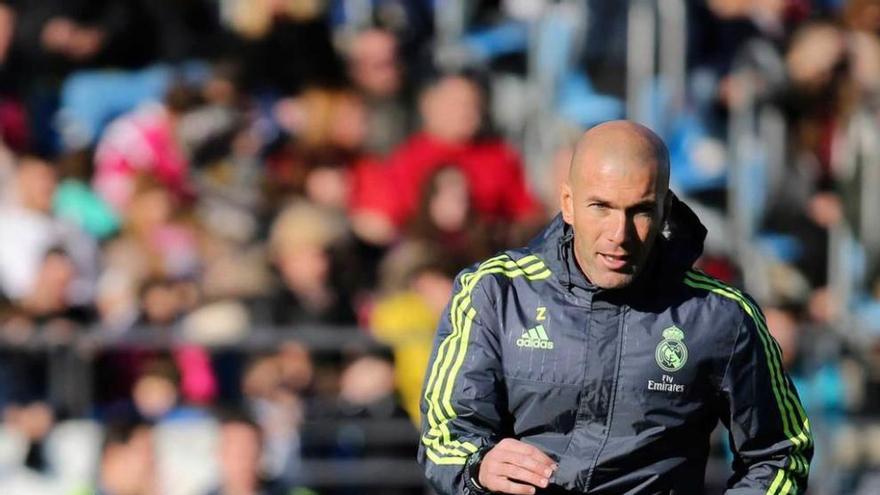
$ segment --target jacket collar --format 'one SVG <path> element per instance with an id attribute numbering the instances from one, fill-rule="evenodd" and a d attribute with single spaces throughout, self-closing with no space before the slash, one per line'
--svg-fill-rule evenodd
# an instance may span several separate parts
<path id="1" fill-rule="evenodd" d="M 686 270 L 690 269 L 696 260 L 701 256 L 707 231 L 693 211 L 670 191 L 672 202 L 669 215 L 655 244 L 647 265 L 626 292 L 649 290 L 666 280 L 681 278 Z M 544 230 L 529 243 L 530 250 L 542 257 L 562 285 L 568 290 L 577 288 L 593 292 L 601 290 L 589 281 L 580 268 L 575 258 L 573 248 L 574 233 L 572 227 L 563 221 L 560 213 L 547 226 Z"/>

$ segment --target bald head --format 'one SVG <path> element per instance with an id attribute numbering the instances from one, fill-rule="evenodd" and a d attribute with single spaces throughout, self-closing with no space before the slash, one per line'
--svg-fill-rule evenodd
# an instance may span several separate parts
<path id="1" fill-rule="evenodd" d="M 595 127 L 585 133 L 577 143 L 570 167 L 568 179 L 561 189 L 561 207 L 564 220 L 573 227 L 576 259 L 586 276 L 597 286 L 608 289 L 621 288 L 630 284 L 645 266 L 670 204 L 668 192 L 669 174 L 668 150 L 660 138 L 646 127 L 629 121 L 612 121 Z"/>
<path id="2" fill-rule="evenodd" d="M 627 120 L 616 120 L 597 125 L 584 133 L 577 143 L 573 155 L 569 173 L 569 183 L 575 183 L 577 177 L 582 177 L 583 167 L 605 164 L 621 167 L 643 166 L 656 168 L 658 193 L 665 195 L 669 181 L 669 155 L 666 145 L 655 133 L 643 125 Z"/>

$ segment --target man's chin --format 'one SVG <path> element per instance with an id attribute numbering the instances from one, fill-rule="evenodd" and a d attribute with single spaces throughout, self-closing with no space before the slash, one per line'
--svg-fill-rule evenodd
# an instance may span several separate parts
<path id="1" fill-rule="evenodd" d="M 633 282 L 635 275 L 629 273 L 607 272 L 601 277 L 596 277 L 600 279 L 592 281 L 597 287 L 608 290 L 621 289 L 627 287 Z"/>

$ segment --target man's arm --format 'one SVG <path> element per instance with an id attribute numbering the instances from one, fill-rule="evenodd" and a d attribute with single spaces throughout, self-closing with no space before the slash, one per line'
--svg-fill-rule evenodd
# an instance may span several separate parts
<path id="1" fill-rule="evenodd" d="M 502 438 L 502 416 L 505 412 L 499 332 L 502 325 L 498 323 L 494 305 L 479 280 L 490 273 L 524 274 L 516 262 L 499 256 L 488 261 L 473 271 L 466 271 L 456 278 L 452 299 L 445 311 L 438 330 L 421 400 L 422 422 L 422 436 L 419 448 L 419 458 L 432 485 L 441 494 L 478 494 L 485 493 L 534 494 L 536 486 L 546 487 L 555 465 L 552 459 L 536 448 L 512 438 Z"/>
<path id="2" fill-rule="evenodd" d="M 451 300 L 443 314 L 435 339 L 430 363 L 427 370 L 421 401 L 422 433 L 419 451 L 419 460 L 423 465 L 429 481 L 440 494 L 476 493 L 468 482 L 466 463 L 475 454 L 484 452 L 498 441 L 501 433 L 501 411 L 503 407 L 498 398 L 502 375 L 497 325 L 488 325 L 483 322 L 495 319 L 493 307 L 482 288 L 476 286 L 480 278 L 480 270 L 463 272 L 456 278 Z"/>
<path id="3" fill-rule="evenodd" d="M 813 444 L 809 423 L 799 398 L 788 375 L 782 367 L 781 350 L 769 332 L 763 315 L 751 298 L 743 297 L 740 302 L 744 315 L 721 386 L 722 396 L 726 410 L 722 418 L 729 431 L 731 444 L 735 459 L 733 464 L 734 474 L 727 494 L 802 494 L 806 489 Z"/>

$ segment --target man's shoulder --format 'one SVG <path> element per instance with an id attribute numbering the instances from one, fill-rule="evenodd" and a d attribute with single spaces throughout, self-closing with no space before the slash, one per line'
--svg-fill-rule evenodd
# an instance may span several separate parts
<path id="1" fill-rule="evenodd" d="M 456 278 L 457 285 L 465 287 L 473 287 L 479 284 L 484 287 L 486 283 L 494 285 L 507 285 L 518 279 L 529 281 L 540 281 L 548 279 L 552 274 L 548 265 L 541 257 L 525 248 L 506 250 L 480 262 L 475 263 L 461 271 Z"/>
<path id="2" fill-rule="evenodd" d="M 751 296 L 741 289 L 699 270 L 687 270 L 682 280 L 683 284 L 689 289 L 690 298 L 694 300 L 703 308 L 712 313 L 713 318 L 729 315 L 739 319 L 749 316 L 757 318 L 761 314 L 759 306 Z"/>

